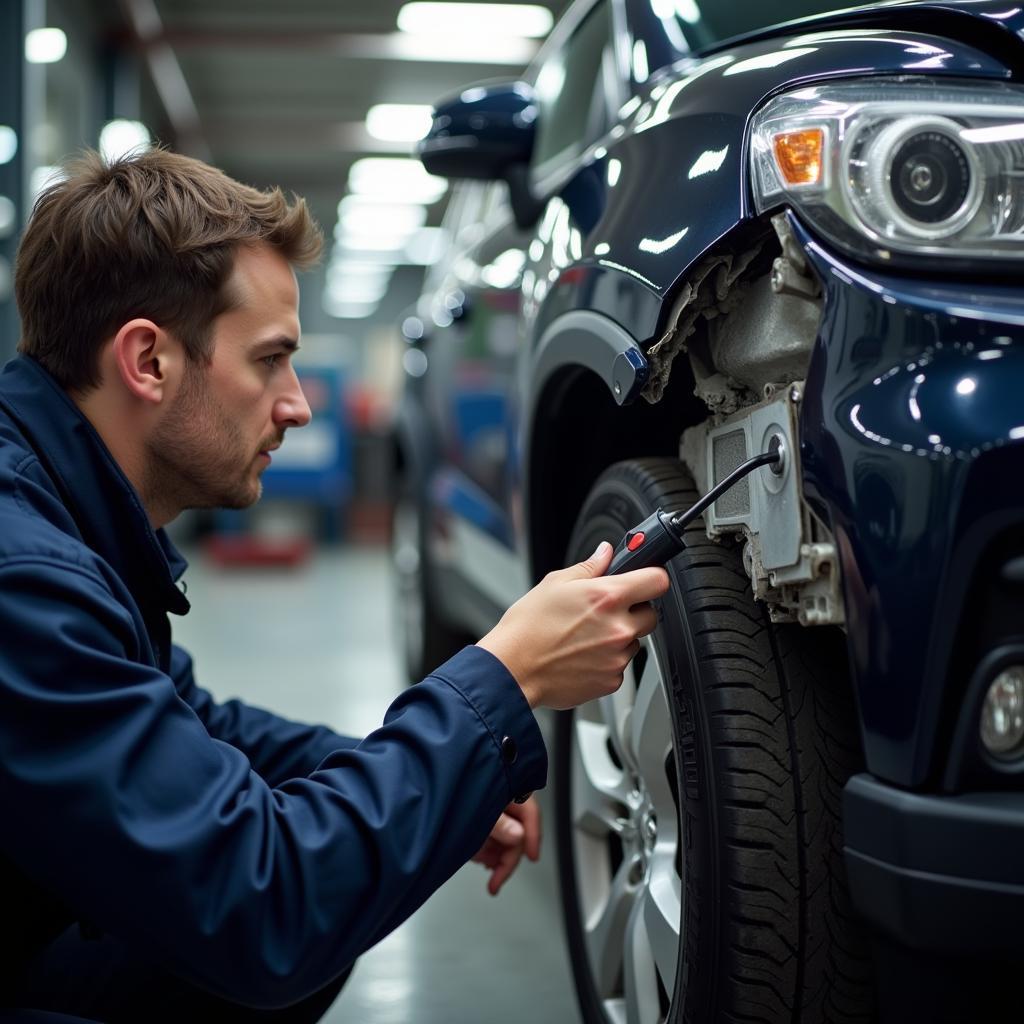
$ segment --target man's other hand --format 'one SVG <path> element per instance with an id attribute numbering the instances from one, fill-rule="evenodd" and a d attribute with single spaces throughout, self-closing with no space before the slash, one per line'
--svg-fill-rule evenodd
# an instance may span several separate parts
<path id="1" fill-rule="evenodd" d="M 501 815 L 481 849 L 472 859 L 492 872 L 487 885 L 490 895 L 495 896 L 516 868 L 524 852 L 531 861 L 537 861 L 539 857 L 541 836 L 540 809 L 533 797 L 521 804 L 511 803 Z"/>
<path id="2" fill-rule="evenodd" d="M 665 568 L 649 567 L 609 577 L 604 576 L 614 551 L 606 541 L 586 561 L 551 573 L 510 608 L 495 627 L 478 644 L 500 659 L 517 681 L 531 706 L 566 709 L 612 693 L 620 687 L 626 667 L 639 648 L 638 638 L 652 633 L 658 618 L 650 602 L 667 591 L 670 583 Z"/>

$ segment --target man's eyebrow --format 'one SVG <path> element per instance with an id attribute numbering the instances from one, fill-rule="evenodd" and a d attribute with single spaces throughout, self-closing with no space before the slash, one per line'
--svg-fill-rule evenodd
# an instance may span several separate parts
<path id="1" fill-rule="evenodd" d="M 257 345 L 258 350 L 267 350 L 271 349 L 282 348 L 292 353 L 298 351 L 300 347 L 298 340 L 288 336 L 282 335 L 260 341 Z"/>

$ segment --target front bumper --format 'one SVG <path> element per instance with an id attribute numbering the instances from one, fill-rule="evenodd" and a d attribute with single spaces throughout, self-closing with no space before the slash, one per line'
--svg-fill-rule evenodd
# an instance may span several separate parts
<path id="1" fill-rule="evenodd" d="M 916 278 L 854 265 L 816 240 L 795 220 L 793 228 L 824 288 L 823 318 L 808 370 L 799 420 L 804 497 L 835 538 L 841 569 L 851 675 L 858 702 L 867 771 L 904 789 L 935 789 L 946 774 L 951 744 L 964 712 L 970 683 L 992 651 L 1024 633 L 1024 587 L 1004 595 L 992 589 L 1002 563 L 1024 555 L 1024 298 L 1017 284 Z M 948 789 L 984 789 L 962 777 L 945 781 Z M 994 629 L 977 610 L 993 607 L 1000 626 Z"/>
<path id="2" fill-rule="evenodd" d="M 865 773 L 851 778 L 844 791 L 845 858 L 852 900 L 859 913 L 888 936 L 915 950 L 952 955 L 963 953 L 1002 956 L 1024 952 L 1024 792 L 998 792 L 943 796 L 924 795 L 898 790 Z"/>

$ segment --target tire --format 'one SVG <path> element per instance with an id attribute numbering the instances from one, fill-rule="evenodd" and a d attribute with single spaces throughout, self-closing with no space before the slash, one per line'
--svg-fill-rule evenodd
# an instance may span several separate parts
<path id="1" fill-rule="evenodd" d="M 563 911 L 582 1016 L 586 1024 L 710 1024 L 714 1022 L 781 1024 L 852 1024 L 874 1020 L 871 971 L 867 947 L 850 907 L 842 859 L 841 791 L 849 775 L 860 768 L 857 720 L 849 688 L 844 638 L 840 630 L 771 625 L 764 607 L 754 602 L 738 546 L 711 543 L 699 519 L 686 530 L 687 548 L 670 563 L 671 591 L 658 602 L 659 626 L 643 643 L 617 694 L 559 715 L 555 750 L 557 827 Z M 588 556 L 602 539 L 613 541 L 656 508 L 686 508 L 699 498 L 681 462 L 663 458 L 614 464 L 597 482 L 584 504 L 571 539 L 568 564 Z"/>
<path id="2" fill-rule="evenodd" d="M 438 615 L 434 598 L 423 508 L 411 485 L 403 482 L 394 505 L 391 536 L 391 555 L 395 616 L 402 649 L 402 662 L 407 680 L 411 684 L 418 682 L 464 647 L 470 641 L 467 635 L 451 626 Z"/>

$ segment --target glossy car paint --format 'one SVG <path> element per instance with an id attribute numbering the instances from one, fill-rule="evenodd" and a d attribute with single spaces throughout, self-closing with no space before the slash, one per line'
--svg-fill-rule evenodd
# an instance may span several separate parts
<path id="1" fill-rule="evenodd" d="M 433 437 L 437 452 L 422 474 L 423 491 L 430 516 L 431 559 L 439 579 L 439 592 L 449 618 L 462 622 L 482 633 L 492 626 L 498 614 L 528 587 L 523 569 L 513 556 L 515 541 L 510 515 L 509 466 L 518 461 L 512 424 L 519 419 L 512 406 L 517 393 L 518 311 L 526 235 L 509 219 L 464 239 L 457 257 L 438 280 L 430 310 L 423 310 L 424 334 L 412 347 L 423 353 L 421 364 L 428 370 L 413 382 L 413 402 L 426 410 L 425 422 L 409 422 L 409 428 L 424 430 Z M 476 183 L 465 198 L 473 210 L 485 211 L 489 186 Z M 402 440 L 407 450 L 420 441 Z"/>
<path id="2" fill-rule="evenodd" d="M 902 785 L 920 784 L 928 775 L 943 702 L 945 672 L 966 579 L 957 579 L 951 565 L 969 524 L 946 522 L 960 503 L 974 460 L 1024 425 L 1024 360 L 1020 348 L 1024 306 L 1013 289 L 938 289 L 910 279 L 872 287 L 866 274 L 828 263 L 822 248 L 814 247 L 816 267 L 826 280 L 826 319 L 813 366 L 803 424 L 812 466 L 807 489 L 826 505 L 841 548 L 854 677 L 861 702 L 868 770 Z M 1007 79 L 1011 68 L 972 46 L 897 28 L 901 10 L 895 9 L 892 31 L 860 28 L 814 30 L 753 42 L 708 57 L 676 64 L 642 96 L 633 113 L 593 149 L 590 162 L 549 206 L 550 238 L 543 222 L 539 233 L 550 270 L 559 274 L 534 318 L 534 339 L 575 307 L 603 312 L 642 343 L 656 337 L 667 298 L 695 260 L 752 216 L 740 183 L 746 182 L 744 137 L 749 113 L 778 90 L 836 77 L 895 74 Z M 826 354 L 859 345 L 873 331 L 882 353 L 868 366 L 837 356 L 843 372 L 835 371 Z M 851 419 L 850 374 L 862 372 L 870 394 L 860 395 L 860 430 Z M 904 369 L 925 353 L 922 344 L 938 345 L 924 375 Z M 906 393 L 915 388 L 921 419 L 914 420 Z M 976 394 L 958 395 L 957 383 L 975 379 Z M 999 10 L 991 5 L 973 5 L 978 14 Z M 814 462 L 818 452 L 831 454 L 831 461 Z M 940 453 L 928 437 L 940 437 Z M 871 382 L 889 372 L 879 387 Z"/>
<path id="3" fill-rule="evenodd" d="M 742 184 L 747 181 L 745 137 L 749 114 L 779 90 L 840 77 L 902 74 L 1007 79 L 1010 72 L 1006 65 L 969 46 L 918 33 L 851 29 L 808 32 L 746 44 L 702 59 L 690 58 L 666 70 L 647 91 L 627 104 L 632 111 L 589 151 L 581 169 L 550 203 L 537 233 L 545 251 L 529 264 L 541 286 L 541 301 L 525 302 L 526 318 L 535 317 L 534 338 L 564 311 L 586 307 L 619 321 L 640 342 L 653 339 L 663 314 L 665 298 L 697 258 L 752 215 Z"/>
<path id="4" fill-rule="evenodd" d="M 956 718 L 970 677 L 949 678 L 955 646 L 966 642 L 958 632 L 974 567 L 983 553 L 1007 528 L 1024 521 L 1024 297 L 1015 285 L 948 283 L 884 275 L 852 266 L 796 227 L 825 289 L 825 314 L 811 362 L 800 419 L 805 495 L 834 533 L 840 555 L 851 661 L 861 711 L 868 768 L 873 774 L 904 786 L 919 786 L 945 766 L 935 743 L 944 709 Z"/>
<path id="5" fill-rule="evenodd" d="M 782 90 L 835 79 L 911 75 L 932 79 L 1008 80 L 1024 70 L 1024 13 L 993 2 L 888 5 L 776 28 L 697 57 L 678 53 L 646 2 L 626 0 L 615 10 L 633 38 L 644 40 L 651 65 L 671 59 L 634 92 L 608 127 L 577 159 L 534 183 L 549 198 L 531 239 L 507 225 L 502 245 L 468 255 L 477 272 L 460 280 L 475 310 L 500 292 L 519 322 L 518 352 L 498 360 L 474 359 L 463 321 L 433 332 L 431 360 L 455 360 L 464 386 L 467 368 L 476 373 L 479 390 L 509 398 L 491 411 L 492 460 L 482 474 L 450 409 L 441 470 L 433 476 L 432 495 L 443 539 L 470 524 L 482 603 L 473 607 L 480 628 L 530 582 L 512 570 L 529 562 L 529 532 L 545 529 L 543 485 L 525 476 L 532 440 L 531 410 L 567 365 L 542 357 L 541 340 L 554 345 L 580 310 L 603 317 L 642 349 L 659 336 L 678 285 L 704 253 L 741 250 L 758 225 L 749 201 L 745 140 L 749 117 L 766 99 Z M 811 367 L 803 416 L 807 496 L 836 533 L 843 565 L 852 665 L 863 717 L 869 771 L 902 785 L 917 785 L 941 771 L 934 748 L 952 716 L 946 671 L 971 565 L 995 525 L 985 522 L 987 508 L 1015 515 L 1019 473 L 996 495 L 979 489 L 1005 446 L 1018 459 L 1024 372 L 1021 356 L 1024 307 L 1011 286 L 929 283 L 911 273 L 884 276 L 829 251 L 804 231 L 802 238 L 825 285 L 825 315 Z M 479 273 L 507 246 L 526 252 L 522 274 L 495 290 L 479 284 Z M 453 567 L 467 563 L 467 551 L 451 551 L 437 553 Z M 581 352 L 579 366 L 604 374 L 598 357 Z M 970 377 L 977 390 L 965 396 L 956 387 Z"/>

